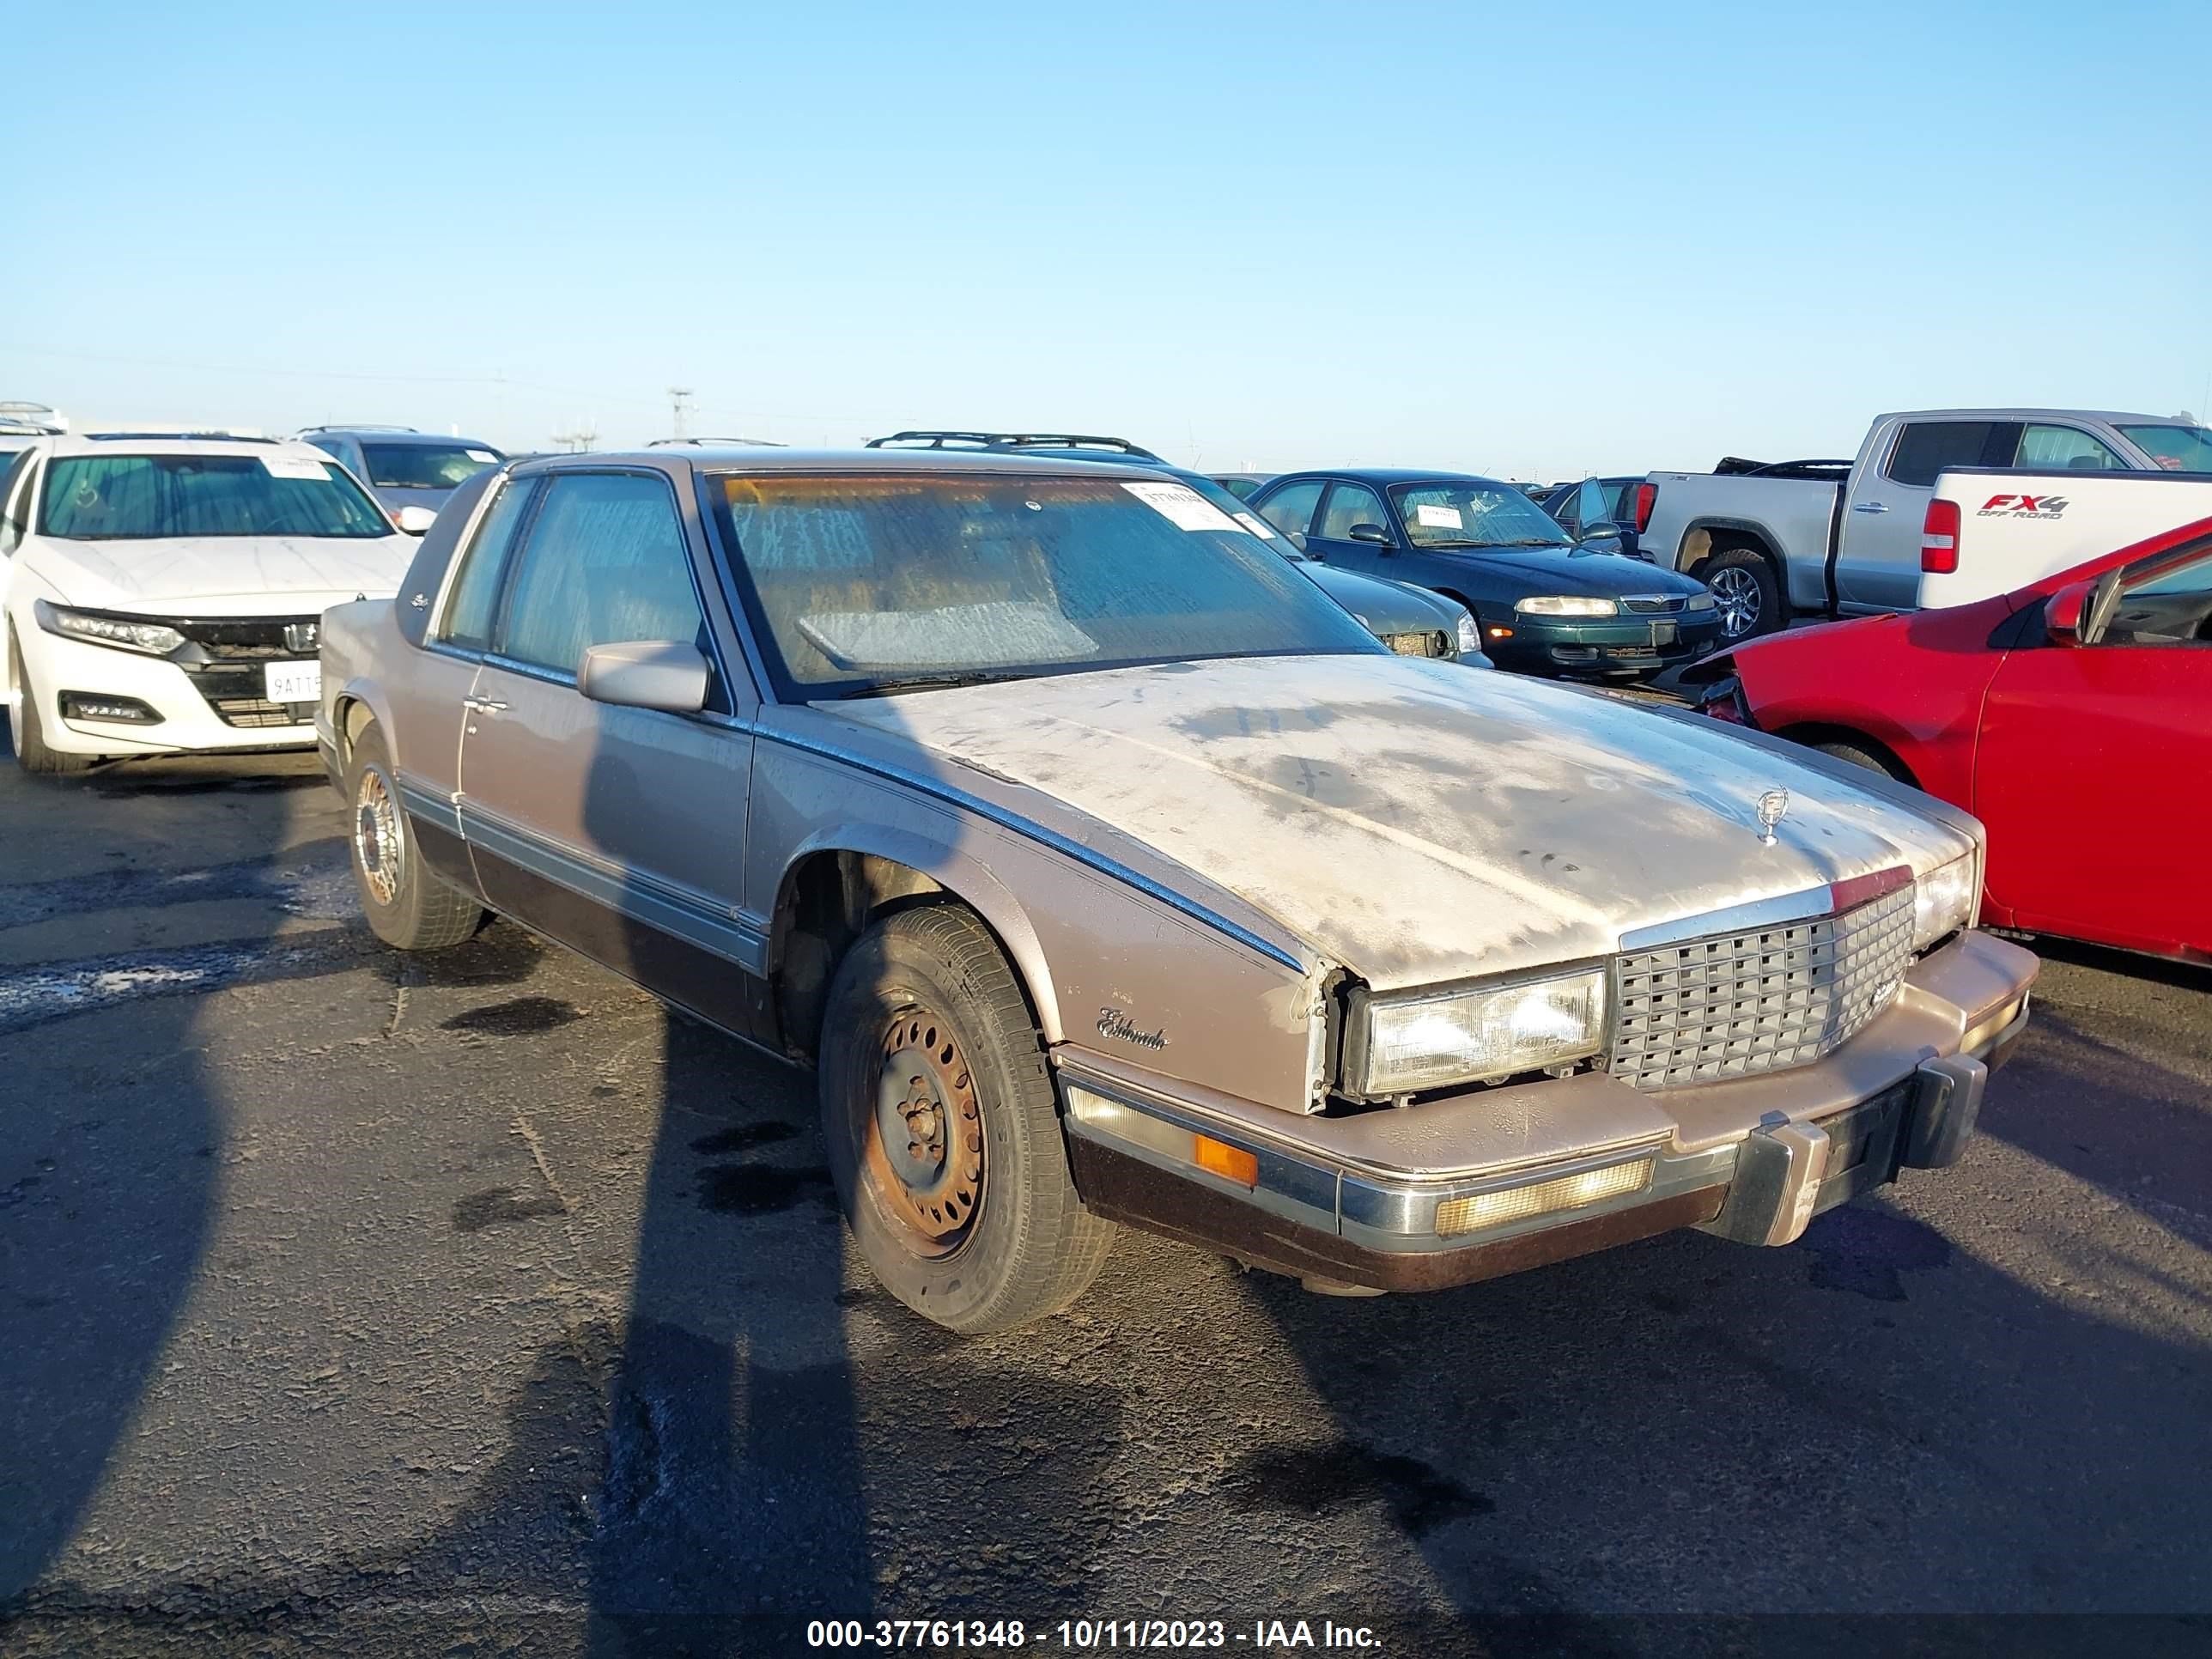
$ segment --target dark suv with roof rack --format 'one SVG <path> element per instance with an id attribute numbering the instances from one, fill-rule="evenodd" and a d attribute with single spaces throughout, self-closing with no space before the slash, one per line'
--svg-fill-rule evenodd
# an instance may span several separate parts
<path id="1" fill-rule="evenodd" d="M 434 514 L 461 483 L 507 459 L 497 448 L 474 439 L 422 433 L 409 426 L 310 426 L 295 435 L 338 459 L 364 482 L 379 501 L 395 515 L 406 507 L 422 507 Z"/>

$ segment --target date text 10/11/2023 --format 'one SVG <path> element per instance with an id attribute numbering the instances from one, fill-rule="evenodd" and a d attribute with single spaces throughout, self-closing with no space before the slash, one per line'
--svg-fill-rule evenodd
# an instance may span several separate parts
<path id="1" fill-rule="evenodd" d="M 1380 1641 L 1370 1627 L 1303 1620 L 1255 1620 L 1247 1630 L 1221 1620 L 1065 1620 L 1033 1627 L 1020 1620 L 902 1619 L 897 1620 L 810 1620 L 806 1632 L 808 1646 L 819 1649 L 1009 1650 L 1030 1646 L 1062 1651 L 1241 1648 L 1261 1653 L 1310 1649 L 1374 1651 Z"/>

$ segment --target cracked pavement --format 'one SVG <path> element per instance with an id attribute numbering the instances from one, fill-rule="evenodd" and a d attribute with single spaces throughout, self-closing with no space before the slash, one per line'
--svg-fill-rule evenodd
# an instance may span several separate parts
<path id="1" fill-rule="evenodd" d="M 2212 1582 L 2212 972 L 2054 951 L 2024 1054 L 1996 1082 L 1968 1160 L 1821 1218 L 1798 1246 L 1755 1252 L 1690 1234 L 1432 1297 L 1329 1301 L 1186 1248 L 1126 1232 L 1102 1280 L 1071 1313 L 1012 1336 L 958 1341 L 878 1293 L 845 1244 L 814 1128 L 811 1080 L 664 1011 L 626 983 L 503 923 L 456 951 L 405 960 L 377 946 L 352 909 L 337 802 L 304 757 L 133 763 L 65 781 L 0 781 L 0 1653 L 594 1654 L 804 1650 L 726 1613 L 845 1617 L 1312 1619 L 1375 1625 L 1401 1653 L 1740 1651 L 1743 1613 L 2135 1613 L 2134 1650 L 2202 1651 Z"/>

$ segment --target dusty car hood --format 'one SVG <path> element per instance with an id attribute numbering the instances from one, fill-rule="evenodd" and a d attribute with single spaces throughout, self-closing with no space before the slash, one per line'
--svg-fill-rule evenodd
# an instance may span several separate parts
<path id="1" fill-rule="evenodd" d="M 1246 899 L 1322 955 L 1384 987 L 1427 983 L 1607 955 L 1626 932 L 1907 863 L 1925 869 L 1966 849 L 1960 833 L 1733 736 L 1723 726 L 1668 719 L 1603 696 L 1504 674 L 1472 674 L 1448 662 L 1363 655 L 1248 659 L 1113 671 L 822 705 L 826 713 L 909 739 L 942 757 L 1042 791 Z M 1760 844 L 1753 803 L 1776 787 L 1792 798 L 1772 847 Z"/>
<path id="2" fill-rule="evenodd" d="M 251 614 L 321 608 L 360 596 L 387 597 L 394 593 L 416 549 L 416 540 L 396 533 L 376 538 L 229 537 L 98 541 L 41 541 L 33 556 L 37 570 L 71 604 L 93 607 L 211 614 L 217 610 Z"/>

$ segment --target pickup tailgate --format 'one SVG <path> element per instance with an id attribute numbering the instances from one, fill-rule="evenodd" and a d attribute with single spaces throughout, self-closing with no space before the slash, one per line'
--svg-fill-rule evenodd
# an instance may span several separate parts
<path id="1" fill-rule="evenodd" d="M 1938 478 L 1929 514 L 1918 601 L 1924 609 L 1961 605 L 2011 592 L 2105 554 L 2199 520 L 2212 518 L 2212 474 L 2143 471 L 2058 471 L 2033 473 L 1977 468 L 1945 471 Z M 1948 533 L 1956 544 L 1948 550 L 1941 544 Z"/>

